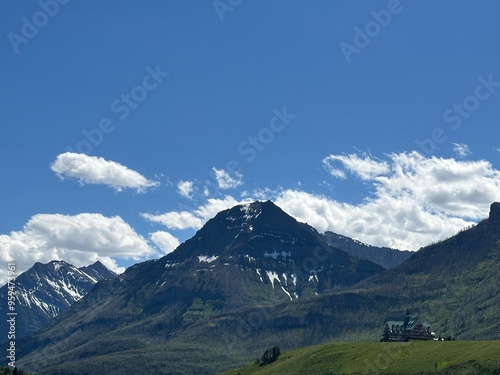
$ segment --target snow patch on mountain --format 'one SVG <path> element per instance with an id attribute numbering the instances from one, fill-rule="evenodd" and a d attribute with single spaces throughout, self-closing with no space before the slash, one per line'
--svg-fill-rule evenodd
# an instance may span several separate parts
<path id="1" fill-rule="evenodd" d="M 256 208 L 255 207 L 255 206 L 250 203 L 241 206 L 241 211 L 244 212 L 243 218 L 248 221 L 248 220 L 257 218 L 262 212 L 262 211 Z"/>
<path id="2" fill-rule="evenodd" d="M 203 262 L 210 263 L 214 261 L 219 257 L 217 256 L 210 256 L 210 257 L 206 255 L 201 255 L 203 256 L 198 256 L 199 262 Z"/>
<path id="3" fill-rule="evenodd" d="M 308 279 L 308 281 L 312 281 L 318 283 L 319 281 L 318 276 L 315 274 L 311 275 L 310 275 Z"/>
<path id="4" fill-rule="evenodd" d="M 282 256 L 283 258 L 290 257 L 291 257 L 291 253 L 289 252 L 282 251 L 278 253 L 277 251 L 273 251 L 272 253 L 265 252 L 263 253 L 264 257 L 269 257 L 277 260 L 278 256 Z"/>
<path id="5" fill-rule="evenodd" d="M 250 262 L 255 263 L 256 261 L 257 260 L 253 257 L 247 254 L 245 254 L 244 257 L 245 258 L 249 261 L 247 262 Z"/>
<path id="6" fill-rule="evenodd" d="M 287 293 L 287 296 L 291 299 L 289 300 L 293 300 L 293 298 L 292 298 L 290 293 L 281 285 L 280 284 L 281 288 L 286 295 Z"/>
<path id="7" fill-rule="evenodd" d="M 259 277 L 261 282 L 263 282 L 262 276 L 260 272 L 260 269 L 256 269 L 256 271 Z"/>
<path id="8" fill-rule="evenodd" d="M 62 267 L 62 264 L 57 262 L 54 262 L 53 265 L 54 270 L 57 271 Z"/>
<path id="9" fill-rule="evenodd" d="M 274 280 L 277 280 L 279 284 L 280 282 L 279 277 L 277 273 L 274 271 L 266 271 L 266 273 L 274 289 Z"/>

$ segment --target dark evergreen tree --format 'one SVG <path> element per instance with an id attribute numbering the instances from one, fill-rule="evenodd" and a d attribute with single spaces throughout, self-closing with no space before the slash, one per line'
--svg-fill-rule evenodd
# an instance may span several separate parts
<path id="1" fill-rule="evenodd" d="M 273 348 L 266 350 L 258 362 L 259 362 L 260 367 L 271 363 L 277 360 L 277 359 L 281 353 L 279 348 L 278 346 L 274 346 Z"/>

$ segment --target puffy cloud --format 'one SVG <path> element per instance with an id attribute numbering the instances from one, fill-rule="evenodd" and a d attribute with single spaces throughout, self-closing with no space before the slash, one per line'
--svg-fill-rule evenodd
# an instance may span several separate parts
<path id="1" fill-rule="evenodd" d="M 221 211 L 232 207 L 239 204 L 251 202 L 251 199 L 238 200 L 227 194 L 223 199 L 215 198 L 209 198 L 205 204 L 193 209 L 192 211 L 171 211 L 166 213 L 155 215 L 148 213 L 142 213 L 141 216 L 145 219 L 152 222 L 159 223 L 170 229 L 199 229 L 211 218 Z"/>
<path id="2" fill-rule="evenodd" d="M 287 190 L 281 193 L 276 202 L 280 207 L 298 220 L 308 223 L 321 232 L 328 230 L 354 238 L 369 244 L 394 248 L 415 250 L 432 242 L 454 234 L 460 229 L 472 223 L 460 218 L 453 218 L 427 211 L 407 197 L 401 200 L 388 197 L 383 197 L 364 204 L 354 205 L 338 202 L 329 198 L 301 191 Z"/>
<path id="3" fill-rule="evenodd" d="M 124 272 L 122 268 L 118 267 L 113 258 L 118 258 L 138 260 L 156 254 L 144 238 L 139 235 L 120 216 L 108 217 L 94 213 L 84 213 L 73 216 L 58 214 L 39 214 L 32 217 L 21 231 L 12 232 L 8 235 L 0 235 L 0 259 L 4 263 L 11 261 L 16 262 L 18 274 L 30 268 L 35 261 L 44 263 L 57 259 L 62 259 L 78 267 L 90 264 L 98 260 L 102 261 L 105 265 L 117 272 Z M 5 270 L 0 269 L 0 283 L 5 281 Z"/>
<path id="4" fill-rule="evenodd" d="M 141 216 L 145 219 L 151 222 L 159 223 L 165 226 L 170 229 L 187 229 L 192 228 L 196 229 L 201 227 L 203 223 L 202 219 L 198 217 L 194 214 L 190 212 L 186 211 L 174 211 L 156 215 L 147 213 L 141 213 Z"/>
<path id="5" fill-rule="evenodd" d="M 204 222 L 208 221 L 209 219 L 213 217 L 219 212 L 235 206 L 236 205 L 251 202 L 251 199 L 238 200 L 230 195 L 227 195 L 223 198 L 209 198 L 205 204 L 196 209 L 195 214 L 200 217 L 201 217 Z"/>
<path id="6" fill-rule="evenodd" d="M 83 154 L 67 152 L 57 156 L 50 168 L 61 178 L 73 178 L 77 180 L 82 184 L 102 184 L 110 186 L 119 192 L 126 188 L 134 189 L 138 192 L 143 192 L 149 188 L 158 186 L 159 182 L 149 180 L 137 172 L 130 169 L 116 162 L 106 160 L 102 157 L 90 156 Z"/>
<path id="7" fill-rule="evenodd" d="M 284 190 L 278 195 L 276 203 L 298 220 L 305 221 L 321 231 L 329 230 L 352 237 L 373 245 L 415 250 L 432 242 L 452 235 L 462 228 L 472 224 L 487 216 L 490 203 L 500 200 L 500 174 L 488 161 L 462 161 L 433 157 L 427 158 L 416 152 L 388 155 L 388 162 L 381 162 L 364 158 L 360 168 L 347 168 L 371 184 L 371 190 L 363 202 L 357 205 L 338 202 L 327 197 L 313 194 L 298 190 Z M 376 168 L 371 174 L 364 167 L 371 164 Z M 342 156 L 330 160 L 346 160 Z M 356 161 L 360 158 L 349 157 L 350 161 Z"/>
<path id="8" fill-rule="evenodd" d="M 169 233 L 164 231 L 155 231 L 157 232 L 150 233 L 150 237 L 153 242 L 165 253 L 163 254 L 168 254 L 174 251 L 180 244 L 179 240 L 176 237 Z"/>
<path id="9" fill-rule="evenodd" d="M 180 180 L 177 184 L 177 190 L 180 195 L 186 198 L 192 198 L 192 194 L 194 190 L 193 183 L 192 181 L 186 181 Z"/>
<path id="10" fill-rule="evenodd" d="M 234 177 L 232 176 L 223 169 L 218 170 L 215 167 L 212 169 L 215 174 L 215 176 L 219 189 L 225 190 L 229 189 L 233 189 L 243 184 L 242 180 L 243 176 L 242 174 L 236 171 Z"/>
<path id="11" fill-rule="evenodd" d="M 458 157 L 463 158 L 464 158 L 472 154 L 472 153 L 467 145 L 462 143 L 453 143 L 453 150 Z"/>
<path id="12" fill-rule="evenodd" d="M 211 199 L 205 204 L 188 211 L 172 212 L 158 216 L 158 219 L 167 217 L 169 220 L 156 220 L 173 229 L 198 228 L 219 211 L 247 201 L 272 199 L 285 211 L 300 221 L 307 222 L 321 232 L 328 230 L 351 237 L 372 245 L 414 250 L 436 241 L 453 235 L 463 228 L 475 223 L 488 215 L 490 203 L 500 200 L 500 171 L 494 169 L 490 163 L 484 160 L 469 161 L 423 156 L 416 152 L 387 155 L 383 161 L 367 156 L 359 157 L 352 155 L 329 155 L 325 168 L 330 171 L 330 162 L 341 162 L 345 169 L 365 181 L 366 192 L 364 200 L 358 204 L 341 202 L 326 196 L 304 191 L 302 187 L 275 190 L 265 189 L 242 193 L 243 201 L 228 195 L 223 199 Z"/>
<path id="13" fill-rule="evenodd" d="M 346 170 L 364 180 L 370 180 L 377 176 L 387 174 L 389 171 L 389 166 L 386 161 L 378 161 L 366 155 L 362 158 L 355 154 L 351 154 L 347 155 L 329 155 L 323 159 L 323 163 L 327 170 L 335 177 L 341 179 L 347 179 Z M 335 165 L 340 163 L 342 168 Z"/>
<path id="14" fill-rule="evenodd" d="M 460 161 L 453 159 L 446 159 L 434 157 L 427 158 L 415 152 L 409 153 L 394 154 L 390 155 L 393 171 L 388 177 L 380 177 L 374 180 L 377 198 L 387 196 L 395 198 L 409 197 L 421 206 L 426 207 L 431 211 L 449 216 L 477 219 L 482 218 L 488 211 L 489 205 L 500 198 L 500 172 L 494 169 L 490 163 L 484 160 L 474 161 Z"/>

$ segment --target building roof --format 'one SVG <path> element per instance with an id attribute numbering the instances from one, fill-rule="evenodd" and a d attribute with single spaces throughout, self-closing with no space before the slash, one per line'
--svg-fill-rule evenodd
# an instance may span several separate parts
<path id="1" fill-rule="evenodd" d="M 406 321 L 400 320 L 390 320 L 386 322 L 390 329 L 393 325 L 396 326 L 404 326 L 405 322 Z M 406 329 L 410 329 L 411 330 L 420 320 L 416 318 L 412 318 L 408 320 L 408 325 L 407 323 Z M 430 327 L 430 324 L 426 322 L 422 322 L 422 325 L 427 328 L 428 327 Z"/>

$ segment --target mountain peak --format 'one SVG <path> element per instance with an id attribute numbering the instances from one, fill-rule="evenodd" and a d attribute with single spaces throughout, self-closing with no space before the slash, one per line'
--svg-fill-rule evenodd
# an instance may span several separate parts
<path id="1" fill-rule="evenodd" d="M 360 280 L 359 274 L 350 273 L 352 263 L 364 269 L 371 275 L 382 270 L 379 266 L 367 261 L 354 260 L 344 251 L 330 247 L 324 238 L 312 227 L 307 224 L 299 222 L 271 201 L 257 201 L 238 205 L 220 212 L 206 223 L 192 238 L 183 243 L 173 252 L 164 257 L 162 263 L 167 269 L 179 264 L 196 268 L 195 274 L 201 269 L 209 268 L 211 272 L 216 272 L 230 264 L 244 270 L 252 269 L 252 276 L 262 281 L 263 276 L 267 273 L 274 290 L 274 281 L 284 274 L 292 275 L 301 280 L 292 282 L 299 289 L 309 287 L 309 279 L 321 273 L 319 278 L 315 278 L 316 282 L 322 278 L 333 284 L 349 284 Z M 322 285 L 317 291 L 330 288 Z M 286 278 L 282 278 L 283 286 L 287 283 Z M 308 285 L 298 287 L 303 281 Z"/>
<path id="2" fill-rule="evenodd" d="M 49 323 L 54 318 L 88 293 L 99 280 L 115 277 L 115 273 L 106 268 L 102 263 L 98 262 L 86 267 L 79 268 L 62 260 L 53 260 L 45 264 L 37 262 L 29 269 L 19 275 L 16 279 L 16 307 L 19 323 L 16 334 L 20 337 L 33 332 Z M 0 310 L 7 310 L 7 284 L 0 288 Z M 0 330 L 0 337 L 6 337 L 7 325 L 1 325 Z"/>
<path id="3" fill-rule="evenodd" d="M 32 269 L 36 271 L 45 273 L 48 272 L 58 272 L 62 267 L 64 271 L 68 269 L 68 268 L 73 267 L 72 265 L 62 260 L 52 260 L 51 262 L 45 263 L 37 262 L 33 265 Z"/>
<path id="4" fill-rule="evenodd" d="M 206 223 L 195 235 L 194 237 L 182 244 L 172 253 L 167 256 L 178 261 L 188 258 L 193 258 L 199 256 L 220 256 L 222 252 L 230 248 L 238 248 L 237 243 L 245 243 L 252 237 L 263 237 L 267 233 L 285 233 L 289 234 L 297 231 L 304 230 L 303 225 L 299 223 L 271 201 L 257 201 L 238 205 L 220 212 Z"/>
<path id="5" fill-rule="evenodd" d="M 102 262 L 98 261 L 96 261 L 96 262 L 88 266 L 80 267 L 79 270 L 96 279 L 97 280 L 105 279 L 109 279 L 112 278 L 116 276 L 116 274 L 105 266 Z"/>
<path id="6" fill-rule="evenodd" d="M 236 206 L 220 213 L 227 218 L 226 220 L 243 222 L 243 226 L 249 226 L 251 225 L 263 227 L 270 227 L 276 230 L 289 230 L 291 225 L 295 226 L 298 222 L 270 200 L 266 201 L 258 201 Z"/>
<path id="7" fill-rule="evenodd" d="M 269 213 L 276 211 L 283 211 L 270 200 L 266 201 L 257 201 L 259 200 L 253 202 L 237 205 L 227 210 L 220 212 L 222 213 L 226 212 L 233 215 L 239 212 L 245 219 L 249 219 L 253 218 L 257 216 L 262 212 Z"/>
<path id="8" fill-rule="evenodd" d="M 500 202 L 493 202 L 490 207 L 489 220 L 492 222 L 500 222 Z"/>

